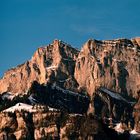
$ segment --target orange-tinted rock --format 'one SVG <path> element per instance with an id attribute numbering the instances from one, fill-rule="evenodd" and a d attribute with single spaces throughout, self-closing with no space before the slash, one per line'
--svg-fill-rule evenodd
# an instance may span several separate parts
<path id="1" fill-rule="evenodd" d="M 30 87 L 32 82 L 36 80 L 41 84 L 44 83 L 55 83 L 60 86 L 67 89 L 74 90 L 85 89 L 90 96 L 94 95 L 95 92 L 98 87 L 103 86 L 107 88 L 124 94 L 129 96 L 138 97 L 138 93 L 140 90 L 140 56 L 139 37 L 131 40 L 125 39 L 121 39 L 101 41 L 93 40 L 91 39 L 87 41 L 83 47 L 80 52 L 69 45 L 59 40 L 56 40 L 51 44 L 45 47 L 38 48 L 31 59 L 23 64 L 16 67 L 7 71 L 4 76 L 0 81 L 0 93 L 7 91 L 14 93 L 25 93 Z"/>
<path id="2" fill-rule="evenodd" d="M 28 61 L 23 64 L 9 70 L 5 73 L 3 78 L 0 81 L 0 93 L 7 91 L 14 93 L 18 93 L 20 94 L 24 93 L 28 90 L 31 85 L 32 82 L 36 80 L 37 81 L 41 84 L 43 83 L 52 82 L 56 82 L 61 83 L 62 80 L 65 80 L 74 75 L 75 60 L 79 52 L 75 49 L 71 47 L 67 44 L 61 41 L 55 39 L 54 43 L 45 47 L 38 48 L 36 52 L 34 54 L 31 60 Z"/>
<path id="3" fill-rule="evenodd" d="M 136 97 L 137 96 L 140 89 L 140 53 L 138 49 L 130 40 L 124 39 L 118 39 L 116 40 L 100 41 L 94 40 L 90 40 L 84 45 L 79 54 L 76 62 L 75 73 L 75 78 L 77 81 L 80 87 L 84 87 L 91 96 L 95 93 L 96 89 L 100 86 L 103 86 L 115 91 L 118 92 L 128 95 Z"/>

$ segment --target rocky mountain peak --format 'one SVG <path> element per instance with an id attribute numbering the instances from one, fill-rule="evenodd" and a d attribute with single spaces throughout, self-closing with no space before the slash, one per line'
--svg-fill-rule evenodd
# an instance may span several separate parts
<path id="1" fill-rule="evenodd" d="M 31 59 L 23 64 L 11 69 L 6 72 L 4 76 L 0 81 L 0 85 L 4 85 L 0 87 L 0 93 L 8 91 L 10 92 L 17 93 L 23 93 L 27 91 L 31 85 L 32 82 L 36 80 L 37 81 L 41 84 L 43 83 L 52 82 L 59 82 L 59 80 L 65 80 L 72 76 L 74 72 L 74 69 L 75 61 L 78 55 L 79 51 L 73 48 L 68 44 L 60 40 L 54 40 L 52 44 L 50 44 L 47 46 L 38 48 Z"/>
<path id="2" fill-rule="evenodd" d="M 74 48 L 70 45 L 60 40 L 56 39 L 50 44 L 44 47 L 38 48 L 31 59 L 23 64 L 18 66 L 15 68 L 11 69 L 5 73 L 4 77 L 0 81 L 0 94 L 6 91 L 22 93 L 26 92 L 30 87 L 32 82 L 36 80 L 41 84 L 54 83 L 64 88 L 75 90 L 84 89 L 90 96 L 94 95 L 97 88 L 101 86 L 105 87 L 117 92 L 132 96 L 137 97 L 140 89 L 140 60 L 139 37 L 131 40 L 127 39 L 102 40 L 89 39 L 83 46 L 81 51 Z"/>
<path id="3" fill-rule="evenodd" d="M 140 54 L 139 45 L 134 44 L 132 40 L 126 39 L 104 40 L 100 41 L 89 39 L 84 45 L 79 54 L 76 62 L 75 73 L 75 78 L 80 86 L 86 89 L 90 95 L 94 95 L 95 92 L 97 88 L 101 86 L 108 87 L 109 89 L 113 89 L 114 91 L 126 94 L 130 94 L 134 96 L 137 96 L 140 88 L 140 83 L 138 82 L 140 78 L 140 70 L 139 66 L 140 58 Z M 135 91 L 131 88 L 134 87 Z"/>

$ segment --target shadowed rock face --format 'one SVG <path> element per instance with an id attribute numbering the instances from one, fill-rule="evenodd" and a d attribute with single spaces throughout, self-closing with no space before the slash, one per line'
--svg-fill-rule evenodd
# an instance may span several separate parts
<path id="1" fill-rule="evenodd" d="M 41 84 L 46 83 L 44 84 L 51 83 L 55 83 L 61 87 L 71 90 L 76 91 L 83 89 L 92 97 L 98 87 L 102 86 L 117 92 L 134 97 L 138 97 L 138 93 L 140 92 L 140 53 L 139 38 L 130 40 L 126 39 L 107 40 L 107 41 L 88 40 L 83 46 L 80 52 L 69 45 L 63 42 L 58 40 L 54 40 L 53 44 L 47 45 L 49 46 L 39 48 L 34 54 L 32 58 L 28 61 L 23 64 L 9 70 L 5 73 L 3 78 L 0 81 L 0 93 L 7 91 L 14 93 L 25 93 L 30 87 L 32 82 L 36 80 Z"/>
<path id="2" fill-rule="evenodd" d="M 34 81 L 30 89 L 29 90 L 28 94 L 30 94 L 30 98 L 31 97 L 38 102 L 38 103 L 47 105 L 53 108 L 55 108 L 61 110 L 65 110 L 65 112 L 72 113 L 77 113 L 82 114 L 86 113 L 89 105 L 90 100 L 88 96 L 82 92 L 80 93 L 73 92 L 69 90 L 66 90 L 58 86 L 49 84 L 45 85 L 41 85 L 36 81 Z"/>

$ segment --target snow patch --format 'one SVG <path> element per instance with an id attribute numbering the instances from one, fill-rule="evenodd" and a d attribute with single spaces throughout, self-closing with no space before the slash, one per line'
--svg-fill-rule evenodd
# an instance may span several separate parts
<path id="1" fill-rule="evenodd" d="M 117 61 L 117 59 L 113 58 L 112 59 L 113 61 Z"/>
<path id="2" fill-rule="evenodd" d="M 36 112 L 36 110 L 35 108 L 34 110 L 32 105 L 30 105 L 23 103 L 17 103 L 16 105 L 9 108 L 3 111 L 4 112 L 10 112 L 14 113 L 16 111 L 22 111 L 23 110 L 29 112 Z"/>
<path id="3" fill-rule="evenodd" d="M 68 61 L 72 61 L 74 60 L 70 59 L 63 58 L 63 60 Z"/>
<path id="4" fill-rule="evenodd" d="M 2 96 L 2 100 L 6 99 L 13 100 L 14 97 L 16 97 L 12 94 L 8 92 L 8 93 L 3 94 Z"/>
<path id="5" fill-rule="evenodd" d="M 32 104 L 35 104 L 39 102 L 31 96 L 33 95 L 29 96 L 28 98 Z"/>
<path id="6" fill-rule="evenodd" d="M 140 134 L 137 132 L 136 131 L 135 129 L 131 131 L 130 134 L 130 140 L 133 140 L 140 139 Z"/>
<path id="7" fill-rule="evenodd" d="M 59 110 L 48 106 L 49 111 L 57 111 Z"/>
<path id="8" fill-rule="evenodd" d="M 81 114 L 69 114 L 69 116 L 73 117 L 80 116 L 84 116 Z"/>
<path id="9" fill-rule="evenodd" d="M 131 103 L 129 102 L 120 95 L 111 91 L 110 91 L 107 89 L 102 87 L 101 86 L 100 91 L 102 91 L 108 94 L 113 98 L 117 99 L 118 100 L 122 100 L 126 102 L 127 103 Z"/>
<path id="10" fill-rule="evenodd" d="M 139 134 L 138 131 L 137 133 L 135 129 L 131 131 L 130 134 Z"/>
<path id="11" fill-rule="evenodd" d="M 51 70 L 52 69 L 54 70 L 59 67 L 55 65 L 53 65 L 49 67 L 46 67 L 46 70 Z"/>
<path id="12" fill-rule="evenodd" d="M 58 86 L 55 85 L 57 84 L 53 84 L 52 89 L 56 89 L 55 88 L 60 91 L 66 94 L 70 94 L 74 96 L 79 96 L 80 97 L 81 96 L 86 98 L 88 97 L 84 95 L 80 95 L 80 94 L 66 89 L 66 90 Z"/>
<path id="13" fill-rule="evenodd" d="M 124 129 L 122 129 L 122 124 L 121 123 L 117 123 L 115 127 L 114 126 L 115 131 L 117 131 L 119 133 L 123 133 L 124 131 Z"/>

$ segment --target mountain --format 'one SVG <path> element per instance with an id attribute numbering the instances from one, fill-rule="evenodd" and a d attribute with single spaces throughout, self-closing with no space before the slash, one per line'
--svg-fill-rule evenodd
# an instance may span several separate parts
<path id="1" fill-rule="evenodd" d="M 82 47 L 80 51 L 72 47 L 71 45 L 60 40 L 55 40 L 50 44 L 46 46 L 38 48 L 33 55 L 31 59 L 20 65 L 7 71 L 4 75 L 0 82 L 0 139 L 4 140 L 5 139 L 52 139 L 99 139 L 104 140 L 111 139 L 115 140 L 122 139 L 140 139 L 140 123 L 139 125 L 140 117 L 140 38 L 137 38 L 131 39 L 97 40 L 93 39 L 89 39 Z"/>
<path id="2" fill-rule="evenodd" d="M 117 39 L 115 40 L 100 41 L 94 40 L 88 40 L 83 47 L 79 54 L 76 62 L 75 73 L 75 77 L 79 85 L 85 87 L 90 95 L 91 95 L 95 92 L 98 87 L 103 86 L 113 90 L 117 92 L 120 92 L 127 95 L 137 97 L 140 90 L 140 49 L 139 45 L 135 45 L 131 40 L 125 39 Z"/>
<path id="3" fill-rule="evenodd" d="M 92 39 L 88 40 L 83 46 L 80 51 L 74 48 L 70 45 L 60 40 L 54 40 L 53 43 L 47 46 L 39 48 L 37 50 L 34 54 L 31 59 L 23 64 L 9 70 L 5 73 L 3 78 L 0 81 L 0 93 L 7 92 L 23 94 L 29 89 L 33 81 L 38 81 L 40 84 L 55 83 L 61 87 L 75 91 L 85 90 L 88 94 L 92 97 L 98 88 L 102 86 L 123 94 L 127 96 L 131 96 L 137 98 L 140 91 L 140 38 L 135 38 L 130 40 L 126 39 L 104 40 L 101 41 Z"/>
<path id="4" fill-rule="evenodd" d="M 37 81 L 41 84 L 50 82 L 53 83 L 55 82 L 62 85 L 66 87 L 68 86 L 71 88 L 75 88 L 77 87 L 77 83 L 74 79 L 73 75 L 74 75 L 75 62 L 78 55 L 79 51 L 73 48 L 69 45 L 63 42 L 58 40 L 54 40 L 53 44 L 49 44 L 49 45 L 44 47 L 38 48 L 31 59 L 23 64 L 9 70 L 5 73 L 3 78 L 0 81 L 0 93 L 7 91 L 13 93 L 17 93 L 22 94 L 26 92 L 30 87 L 33 81 Z"/>

